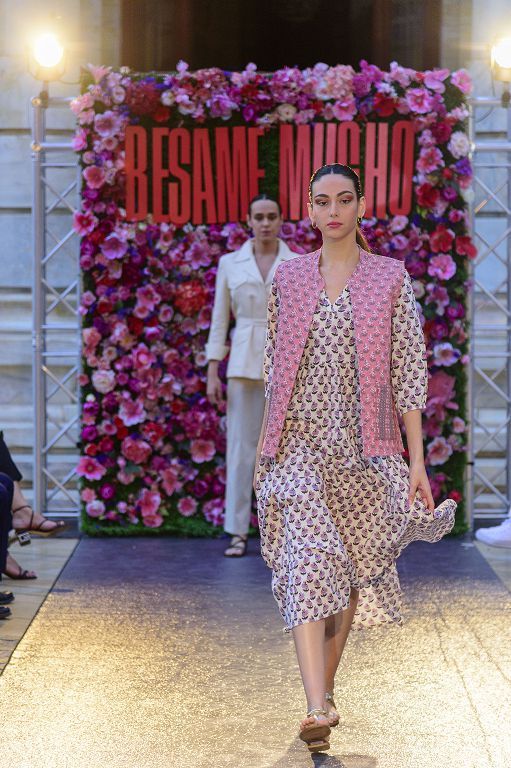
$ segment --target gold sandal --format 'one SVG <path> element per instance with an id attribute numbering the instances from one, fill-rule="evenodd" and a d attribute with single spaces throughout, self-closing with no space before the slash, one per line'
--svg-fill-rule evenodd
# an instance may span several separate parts
<path id="1" fill-rule="evenodd" d="M 327 719 L 328 717 L 330 727 L 336 727 L 339 725 L 340 719 L 339 713 L 337 712 L 336 705 L 334 699 L 333 693 L 325 692 L 325 700 L 332 706 L 333 710 L 332 709 L 327 712 Z"/>
<path id="2" fill-rule="evenodd" d="M 306 743 L 310 752 L 316 752 L 328 750 L 330 746 L 328 739 L 330 732 L 330 726 L 327 724 L 319 724 L 318 721 L 320 716 L 328 717 L 324 709 L 315 708 L 307 712 L 306 718 L 314 718 L 315 723 L 302 728 L 299 734 L 299 738 Z"/>

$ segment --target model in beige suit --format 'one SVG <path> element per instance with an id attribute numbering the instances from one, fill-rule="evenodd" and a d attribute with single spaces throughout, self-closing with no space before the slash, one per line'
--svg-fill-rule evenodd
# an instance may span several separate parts
<path id="1" fill-rule="evenodd" d="M 278 236 L 282 222 L 281 210 L 278 203 L 263 194 L 251 200 L 247 222 L 253 233 L 253 239 L 249 240 L 237 251 L 224 255 L 220 260 L 217 274 L 214 305 L 206 353 L 208 359 L 207 394 L 209 401 L 217 405 L 222 401 L 222 388 L 218 373 L 219 362 L 225 357 L 229 349 L 226 345 L 231 313 L 235 319 L 235 327 L 232 335 L 229 361 L 227 369 L 227 449 L 226 464 L 227 472 L 225 530 L 231 534 L 231 542 L 224 554 L 231 557 L 242 557 L 246 552 L 252 502 L 252 482 L 257 444 L 264 411 L 263 361 L 266 331 L 268 297 L 275 269 L 281 261 L 291 259 L 295 255 Z"/>

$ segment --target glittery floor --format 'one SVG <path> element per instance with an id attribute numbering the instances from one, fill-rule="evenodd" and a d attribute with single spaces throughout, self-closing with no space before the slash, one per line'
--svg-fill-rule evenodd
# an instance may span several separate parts
<path id="1" fill-rule="evenodd" d="M 353 635 L 337 679 L 337 696 L 343 724 L 332 732 L 331 753 L 312 759 L 296 736 L 297 724 L 305 709 L 291 638 L 285 635 L 269 589 L 269 572 L 256 554 L 257 542 L 251 542 L 251 556 L 236 562 L 220 557 L 225 541 L 198 540 L 84 540 L 80 542 L 55 587 L 15 651 L 0 680 L 0 768 L 300 768 L 313 765 L 329 768 L 509 768 L 511 761 L 511 596 L 475 547 L 452 541 L 410 547 L 400 561 L 409 619 L 403 628 L 371 630 Z"/>

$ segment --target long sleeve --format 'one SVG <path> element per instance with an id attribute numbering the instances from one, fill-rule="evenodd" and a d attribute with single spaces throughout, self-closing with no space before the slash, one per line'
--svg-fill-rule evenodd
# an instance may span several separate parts
<path id="1" fill-rule="evenodd" d="M 275 278 L 272 283 L 268 302 L 267 315 L 267 327 L 265 348 L 264 355 L 264 373 L 265 397 L 268 398 L 270 394 L 273 374 L 274 359 L 277 331 L 279 304 L 279 297 L 277 284 Z"/>
<path id="2" fill-rule="evenodd" d="M 223 259 L 220 259 L 216 277 L 214 303 L 208 340 L 205 349 L 207 360 L 223 360 L 229 349 L 226 342 L 229 327 L 230 315 L 230 294 L 227 281 L 227 276 Z"/>
<path id="3" fill-rule="evenodd" d="M 391 377 L 394 400 L 398 413 L 402 415 L 408 411 L 418 409 L 423 410 L 426 406 L 428 379 L 426 349 L 417 304 L 409 274 L 405 270 L 403 283 L 398 297 L 395 303 L 392 316 L 391 359 Z"/>

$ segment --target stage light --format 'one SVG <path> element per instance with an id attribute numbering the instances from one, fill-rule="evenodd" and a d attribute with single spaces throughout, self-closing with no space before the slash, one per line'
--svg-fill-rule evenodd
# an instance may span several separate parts
<path id="1" fill-rule="evenodd" d="M 495 42 L 491 49 L 491 65 L 493 78 L 507 84 L 502 94 L 502 106 L 506 107 L 510 107 L 511 96 L 509 86 L 511 79 L 511 37 L 507 37 L 499 39 Z"/>
<path id="2" fill-rule="evenodd" d="M 37 79 L 47 83 L 53 81 L 59 80 L 63 75 L 65 68 L 65 52 L 64 48 L 56 34 L 52 32 L 45 32 L 40 34 L 34 39 L 29 51 L 29 69 L 32 75 Z"/>
<path id="3" fill-rule="evenodd" d="M 57 37 L 52 33 L 44 33 L 37 38 L 34 44 L 33 52 L 34 58 L 38 65 L 45 68 L 52 68 L 57 66 L 63 58 L 64 54 L 64 50 Z"/>

